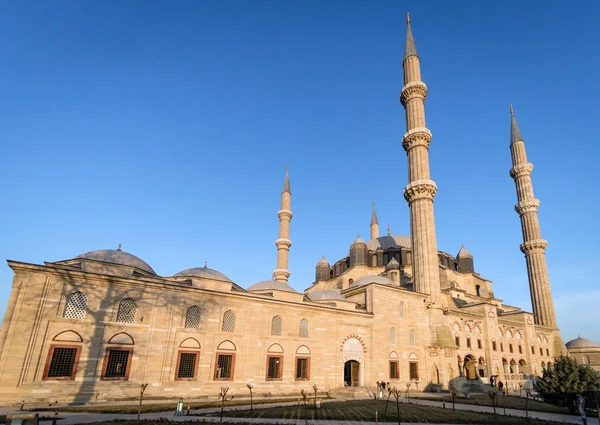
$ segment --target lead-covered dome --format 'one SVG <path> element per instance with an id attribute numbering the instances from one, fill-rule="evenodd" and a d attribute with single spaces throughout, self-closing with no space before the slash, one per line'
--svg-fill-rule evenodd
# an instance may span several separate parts
<path id="1" fill-rule="evenodd" d="M 410 237 L 406 236 L 394 235 L 389 236 L 384 236 L 372 239 L 366 242 L 367 247 L 370 251 L 374 251 L 378 249 L 382 249 L 385 250 L 395 248 L 412 248 Z"/>
<path id="2" fill-rule="evenodd" d="M 579 337 L 570 341 L 565 344 L 567 348 L 568 349 L 589 348 L 600 348 L 600 344 L 596 343 L 593 341 Z"/>
<path id="3" fill-rule="evenodd" d="M 189 268 L 178 273 L 173 276 L 176 277 L 195 277 L 221 281 L 233 283 L 231 279 L 224 274 L 219 271 L 209 268 L 205 265 L 204 267 Z"/>
<path id="4" fill-rule="evenodd" d="M 396 284 L 391 280 L 385 277 L 381 276 L 365 276 L 353 282 L 348 286 L 351 288 L 357 287 L 373 283 L 385 285 L 396 286 Z"/>
<path id="5" fill-rule="evenodd" d="M 108 263 L 123 265 L 128 266 L 132 266 L 150 273 L 156 275 L 155 271 L 144 261 L 136 256 L 123 251 L 120 249 L 115 250 L 97 250 L 85 253 L 76 257 L 79 258 L 93 260 Z"/>
<path id="6" fill-rule="evenodd" d="M 254 284 L 247 289 L 248 291 L 271 290 L 277 290 L 296 293 L 297 291 L 286 283 L 273 280 L 267 280 L 265 281 L 261 281 Z"/>
<path id="7" fill-rule="evenodd" d="M 325 290 L 321 290 L 315 291 L 309 294 L 308 293 L 309 298 L 313 301 L 338 300 L 346 301 L 346 299 L 341 293 L 339 289 L 329 289 Z"/>

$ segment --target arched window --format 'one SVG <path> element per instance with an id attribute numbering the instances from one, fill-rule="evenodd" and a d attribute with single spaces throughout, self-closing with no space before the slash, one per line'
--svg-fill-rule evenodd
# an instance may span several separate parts
<path id="1" fill-rule="evenodd" d="M 389 379 L 395 379 L 395 380 L 399 379 L 399 355 L 394 351 L 392 351 L 389 356 Z"/>
<path id="2" fill-rule="evenodd" d="M 507 360 L 504 357 L 502 360 L 503 367 L 503 371 L 505 374 L 509 374 L 510 372 L 509 364 Z"/>
<path id="3" fill-rule="evenodd" d="M 199 356 L 200 354 L 200 344 L 195 338 L 188 338 L 180 343 L 179 348 L 175 380 L 193 380 L 197 378 Z"/>
<path id="4" fill-rule="evenodd" d="M 281 336 L 282 332 L 282 321 L 281 316 L 277 315 L 272 318 L 271 325 L 271 335 L 276 336 Z"/>
<path id="5" fill-rule="evenodd" d="M 196 305 L 195 305 L 188 308 L 187 310 L 185 324 L 185 328 L 199 328 L 201 319 L 202 313 L 201 309 Z"/>
<path id="6" fill-rule="evenodd" d="M 282 380 L 283 360 L 284 349 L 278 344 L 272 344 L 267 351 L 267 371 L 266 380 Z"/>
<path id="7" fill-rule="evenodd" d="M 137 304 L 135 300 L 131 298 L 124 298 L 119 304 L 118 312 L 116 321 L 122 323 L 135 323 L 137 307 Z"/>
<path id="8" fill-rule="evenodd" d="M 219 344 L 217 348 L 214 379 L 217 380 L 233 380 L 234 374 L 235 362 L 236 346 L 230 341 L 224 341 Z M 228 312 L 234 313 L 230 309 Z"/>
<path id="9" fill-rule="evenodd" d="M 481 287 L 480 285 L 476 285 L 475 290 L 476 288 L 476 295 L 480 297 L 481 295 Z"/>
<path id="10" fill-rule="evenodd" d="M 396 331 L 394 327 L 391 327 L 389 333 L 390 331 L 390 345 L 396 345 Z"/>
<path id="11" fill-rule="evenodd" d="M 512 338 L 512 336 L 513 336 L 511 331 L 507 329 L 505 334 L 506 336 L 506 338 Z"/>
<path id="12" fill-rule="evenodd" d="M 466 345 L 468 349 L 471 349 L 472 348 L 471 343 L 471 338 L 472 337 L 468 336 L 466 338 Z"/>
<path id="13" fill-rule="evenodd" d="M 84 319 L 86 315 L 87 302 L 87 298 L 83 293 L 78 291 L 73 293 L 68 296 L 65 308 L 63 315 L 64 318 L 79 319 Z"/>
<path id="14" fill-rule="evenodd" d="M 415 353 L 411 353 L 409 356 L 409 379 L 412 380 L 418 380 L 419 378 L 418 363 L 418 358 Z"/>
<path id="15" fill-rule="evenodd" d="M 525 360 L 521 359 L 518 364 L 518 371 L 520 374 L 524 374 L 525 372 L 525 368 L 526 364 Z"/>
<path id="16" fill-rule="evenodd" d="M 83 341 L 80 335 L 73 331 L 63 331 L 53 338 L 49 351 L 44 371 L 43 380 L 74 380 L 77 372 L 81 347 Z"/>
<path id="17" fill-rule="evenodd" d="M 299 324 L 299 336 L 304 338 L 308 338 L 309 336 L 309 324 L 307 320 L 306 319 L 302 319 Z"/>
<path id="18" fill-rule="evenodd" d="M 409 332 L 409 344 L 410 346 L 414 346 L 415 344 L 415 331 L 411 329 Z"/>
<path id="19" fill-rule="evenodd" d="M 236 315 L 234 311 L 232 310 L 228 310 L 223 314 L 222 331 L 225 332 L 233 332 L 235 331 L 236 321 Z"/>
<path id="20" fill-rule="evenodd" d="M 297 381 L 307 381 L 310 377 L 310 357 L 311 353 L 309 347 L 302 345 L 296 350 L 295 379 Z"/>
<path id="21" fill-rule="evenodd" d="M 405 306 L 404 302 L 400 302 L 399 306 L 399 310 L 400 318 L 403 319 L 405 318 Z"/>
<path id="22" fill-rule="evenodd" d="M 103 380 L 128 380 L 129 373 L 131 365 L 134 345 L 134 341 L 131 336 L 122 332 L 111 337 L 108 341 L 107 347 L 104 358 L 104 363 L 101 378 Z"/>

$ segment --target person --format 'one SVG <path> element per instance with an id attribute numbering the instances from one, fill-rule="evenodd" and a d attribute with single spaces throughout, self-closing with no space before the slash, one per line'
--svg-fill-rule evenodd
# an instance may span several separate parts
<path id="1" fill-rule="evenodd" d="M 576 394 L 576 406 L 581 416 L 583 425 L 587 425 L 587 420 L 585 410 L 585 401 L 584 397 L 580 394 Z"/>
<path id="2" fill-rule="evenodd" d="M 386 383 L 383 381 L 382 380 L 380 387 L 380 398 L 382 401 L 384 397 L 384 393 L 386 388 Z"/>
<path id="3" fill-rule="evenodd" d="M 499 381 L 498 384 L 498 388 L 499 388 L 502 393 L 503 391 L 503 389 L 504 385 L 502 381 Z"/>
<path id="4" fill-rule="evenodd" d="M 490 379 L 490 384 L 493 388 L 494 384 L 494 378 L 495 380 L 494 376 L 491 376 Z"/>

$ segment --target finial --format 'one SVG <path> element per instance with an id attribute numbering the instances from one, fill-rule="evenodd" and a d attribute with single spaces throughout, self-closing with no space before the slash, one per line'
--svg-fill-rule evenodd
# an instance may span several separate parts
<path id="1" fill-rule="evenodd" d="M 373 208 L 375 208 L 375 202 L 373 199 L 372 204 Z"/>
<path id="2" fill-rule="evenodd" d="M 358 235 L 357 239 L 360 239 L 360 233 L 358 233 Z"/>
<path id="3" fill-rule="evenodd" d="M 118 244 L 118 249 L 116 250 L 121 251 L 121 243 Z"/>
<path id="4" fill-rule="evenodd" d="M 387 229 L 387 235 L 390 236 L 391 236 L 391 226 L 392 225 L 388 224 Z"/>
<path id="5" fill-rule="evenodd" d="M 204 268 L 207 268 L 207 261 L 205 261 Z"/>
<path id="6" fill-rule="evenodd" d="M 406 23 L 409 24 L 410 24 L 410 15 L 408 11 L 406 14 Z"/>
<path id="7" fill-rule="evenodd" d="M 286 163 L 286 173 L 289 172 L 289 167 Z"/>
<path id="8" fill-rule="evenodd" d="M 461 243 L 461 248 L 464 248 L 464 244 Z"/>
<path id="9" fill-rule="evenodd" d="M 513 115 L 514 115 L 514 111 L 513 106 L 511 103 L 509 106 L 510 114 Z"/>

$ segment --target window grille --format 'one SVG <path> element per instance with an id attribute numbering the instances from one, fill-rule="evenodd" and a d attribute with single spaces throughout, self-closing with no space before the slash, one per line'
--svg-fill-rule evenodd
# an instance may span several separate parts
<path id="1" fill-rule="evenodd" d="M 64 318 L 79 319 L 84 319 L 86 315 L 87 302 L 87 298 L 83 293 L 79 292 L 75 292 L 68 296 L 63 316 Z"/>
<path id="2" fill-rule="evenodd" d="M 282 332 L 282 321 L 281 316 L 277 315 L 272 318 L 271 329 L 271 335 L 277 336 L 281 336 Z"/>
<path id="3" fill-rule="evenodd" d="M 232 377 L 233 359 L 233 355 L 218 355 L 216 375 L 216 379 L 231 379 Z"/>
<path id="4" fill-rule="evenodd" d="M 414 330 L 410 330 L 409 333 L 409 344 L 410 346 L 414 346 L 415 344 L 415 332 Z"/>
<path id="5" fill-rule="evenodd" d="M 187 310 L 185 324 L 185 328 L 199 328 L 202 314 L 201 309 L 195 305 L 188 308 Z"/>
<path id="6" fill-rule="evenodd" d="M 308 338 L 309 334 L 309 324 L 307 320 L 306 319 L 302 319 L 299 324 L 299 336 L 304 338 Z"/>
<path id="7" fill-rule="evenodd" d="M 51 360 L 47 375 L 48 378 L 71 377 L 73 373 L 73 369 L 77 352 L 77 348 L 68 348 L 56 347 L 53 351 Z"/>
<path id="8" fill-rule="evenodd" d="M 418 363 L 416 362 L 410 362 L 409 365 L 409 379 L 412 380 L 416 380 L 419 378 L 418 371 Z"/>
<path id="9" fill-rule="evenodd" d="M 396 345 L 396 331 L 394 327 L 390 328 L 390 344 L 392 345 Z"/>
<path id="10" fill-rule="evenodd" d="M 126 323 L 135 323 L 137 304 L 135 300 L 131 298 L 125 298 L 120 302 L 118 311 L 117 316 L 117 322 Z"/>
<path id="11" fill-rule="evenodd" d="M 180 353 L 180 357 L 178 373 L 177 377 L 181 379 L 190 378 L 194 378 L 195 376 L 196 361 L 197 355 L 196 353 Z"/>
<path id="12" fill-rule="evenodd" d="M 223 316 L 222 331 L 225 332 L 233 332 L 235 331 L 236 321 L 236 317 L 235 313 L 231 310 L 227 310 L 224 314 Z"/>
<path id="13" fill-rule="evenodd" d="M 126 350 L 111 349 L 109 353 L 105 375 L 106 378 L 125 378 L 127 373 L 127 368 L 129 359 L 130 351 Z"/>
<path id="14" fill-rule="evenodd" d="M 405 318 L 405 306 L 404 302 L 400 302 L 399 308 L 400 318 L 403 319 Z"/>
<path id="15" fill-rule="evenodd" d="M 280 379 L 281 377 L 281 357 L 268 357 L 268 370 L 267 379 Z"/>
<path id="16" fill-rule="evenodd" d="M 399 378 L 399 374 L 398 361 L 390 361 L 389 364 L 389 378 L 392 379 L 397 379 Z"/>
<path id="17" fill-rule="evenodd" d="M 296 378 L 297 380 L 308 379 L 308 377 L 309 359 L 305 358 L 297 358 L 296 361 Z"/>

